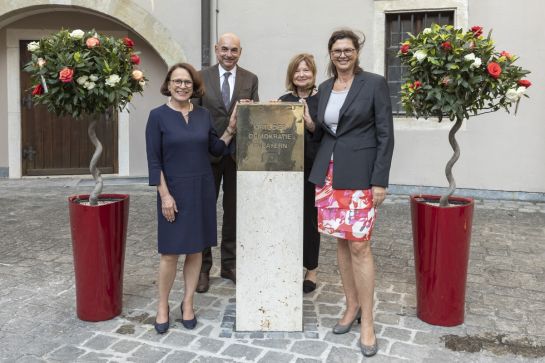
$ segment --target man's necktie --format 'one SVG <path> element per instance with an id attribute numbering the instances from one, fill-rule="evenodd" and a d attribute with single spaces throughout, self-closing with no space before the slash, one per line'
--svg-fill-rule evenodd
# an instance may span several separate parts
<path id="1" fill-rule="evenodd" d="M 231 74 L 230 72 L 225 72 L 224 75 L 224 80 L 221 88 L 221 92 L 223 100 L 224 105 L 227 110 L 229 109 L 230 101 L 230 86 L 228 80 L 228 79 Z"/>

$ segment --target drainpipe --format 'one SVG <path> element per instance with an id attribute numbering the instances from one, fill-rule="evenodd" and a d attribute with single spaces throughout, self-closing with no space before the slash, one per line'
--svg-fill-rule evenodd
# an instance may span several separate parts
<path id="1" fill-rule="evenodd" d="M 210 58 L 211 46 L 210 42 L 211 34 L 211 4 L 212 0 L 201 0 L 201 68 L 203 69 L 210 66 Z"/>

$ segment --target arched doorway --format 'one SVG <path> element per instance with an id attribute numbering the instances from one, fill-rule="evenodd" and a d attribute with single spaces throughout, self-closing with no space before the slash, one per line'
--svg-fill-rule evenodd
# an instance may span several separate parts
<path id="1" fill-rule="evenodd" d="M 18 91 L 22 86 L 19 72 L 21 61 L 21 41 L 37 39 L 62 27 L 72 29 L 78 28 L 85 29 L 95 28 L 99 31 L 119 36 L 130 36 L 136 39 L 142 54 L 147 74 L 151 76 L 150 88 L 158 88 L 156 83 L 164 76 L 167 65 L 185 58 L 180 46 L 170 38 L 167 30 L 160 36 L 156 31 L 163 26 L 157 21 L 153 31 L 141 28 L 138 33 L 126 23 L 136 23 L 136 16 L 141 17 L 143 9 L 127 9 L 119 18 L 115 18 L 118 7 L 111 5 L 120 1 L 112 1 L 102 12 L 86 7 L 84 3 L 97 3 L 89 1 L 71 1 L 79 6 L 41 6 L 13 8 L 11 12 L 0 15 L 0 37 L 5 34 L 5 77 L 0 76 L 6 82 L 3 86 L 7 90 L 4 101 L 7 106 L 7 138 L 4 133 L 5 141 L 8 145 L 9 178 L 18 178 L 29 173 L 23 168 L 25 157 L 35 157 L 35 149 L 23 144 L 24 129 L 23 112 L 25 100 Z M 105 171 L 125 175 L 141 175 L 145 174 L 142 162 L 134 162 L 142 159 L 141 140 L 145 123 L 145 114 L 139 110 L 147 110 L 160 101 L 157 96 L 135 97 L 131 105 L 131 109 L 140 111 L 131 113 L 120 113 L 114 132 L 108 131 L 109 136 L 113 136 L 113 142 L 117 142 L 118 150 L 113 150 L 110 156 L 116 159 L 114 165 Z M 54 170 L 38 172 L 39 175 L 71 174 L 80 174 L 86 170 L 81 169 L 73 172 Z M 50 154 L 66 159 L 62 151 L 57 150 Z M 77 135 L 78 140 L 86 139 L 86 135 Z M 0 51 L 0 61 L 3 56 Z"/>

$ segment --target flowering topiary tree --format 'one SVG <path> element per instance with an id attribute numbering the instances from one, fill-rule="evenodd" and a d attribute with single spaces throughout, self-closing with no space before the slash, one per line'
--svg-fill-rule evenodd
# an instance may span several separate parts
<path id="1" fill-rule="evenodd" d="M 447 116 L 451 121 L 456 120 L 449 133 L 449 141 L 455 153 L 446 165 L 446 175 L 449 182 L 449 190 L 440 199 L 440 206 L 448 206 L 448 199 L 453 193 L 456 187 L 451 168 L 459 158 L 460 152 L 455 136 L 463 121 L 471 116 L 497 111 L 502 108 L 509 112 L 510 108 L 515 105 L 515 114 L 521 97 L 528 97 L 525 93 L 531 82 L 522 78 L 530 72 L 514 64 L 518 57 L 505 51 L 497 52 L 489 33 L 487 37 L 482 36 L 483 28 L 475 25 L 467 32 L 449 25 L 445 26 L 434 24 L 417 35 L 409 34 L 410 38 L 402 44 L 398 53 L 401 63 L 407 67 L 406 83 L 402 85 L 401 101 L 406 111 L 418 117 L 437 117 L 440 121 Z"/>
<path id="2" fill-rule="evenodd" d="M 76 118 L 86 115 L 95 116 L 88 129 L 88 135 L 96 148 L 90 163 L 90 170 L 95 180 L 95 187 L 89 199 L 90 205 L 97 205 L 103 184 L 100 172 L 96 165 L 102 153 L 102 145 L 95 135 L 96 117 L 102 114 L 108 115 L 114 109 L 123 110 L 134 94 L 142 92 L 147 80 L 139 68 L 140 58 L 134 50 L 134 41 L 129 38 L 119 39 L 98 34 L 93 30 L 85 32 L 78 29 L 73 31 L 63 30 L 43 38 L 37 42 L 30 42 L 27 47 L 32 55 L 31 61 L 25 65 L 25 70 L 31 73 L 31 78 L 35 85 L 32 92 L 35 103 L 45 105 L 49 111 L 59 116 L 69 115 Z"/>

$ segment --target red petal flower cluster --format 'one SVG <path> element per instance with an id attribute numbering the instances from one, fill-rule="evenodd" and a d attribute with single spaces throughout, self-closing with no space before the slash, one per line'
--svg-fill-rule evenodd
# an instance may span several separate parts
<path id="1" fill-rule="evenodd" d="M 512 55 L 508 52 L 504 50 L 504 52 L 503 50 L 500 54 L 500 56 L 503 56 L 507 58 L 507 59 L 511 59 L 512 57 Z"/>
<path id="2" fill-rule="evenodd" d="M 72 82 L 74 73 L 74 70 L 70 68 L 66 67 L 63 67 L 59 73 L 59 80 L 64 83 L 67 83 Z"/>
<path id="3" fill-rule="evenodd" d="M 501 66 L 498 63 L 494 62 L 490 62 L 487 66 L 487 70 L 491 77 L 495 78 L 495 79 L 499 78 L 499 77 L 502 72 Z"/>
<path id="4" fill-rule="evenodd" d="M 448 51 L 452 50 L 452 44 L 448 41 L 441 43 L 441 47 L 446 51 Z"/>
<path id="5" fill-rule="evenodd" d="M 135 54 L 131 54 L 130 59 L 132 64 L 139 65 L 140 63 L 140 58 L 139 56 Z"/>
<path id="6" fill-rule="evenodd" d="M 86 46 L 89 48 L 94 48 L 96 46 L 100 45 L 100 42 L 98 38 L 94 37 L 91 37 L 86 40 Z"/>
<path id="7" fill-rule="evenodd" d="M 422 86 L 422 83 L 419 81 L 417 80 L 415 81 L 409 85 L 409 88 L 415 90 L 416 90 Z"/>
<path id="8" fill-rule="evenodd" d="M 39 84 L 35 86 L 32 92 L 32 95 L 42 95 L 44 92 L 43 86 L 40 84 Z"/>
<path id="9" fill-rule="evenodd" d="M 479 37 L 481 34 L 482 36 L 483 28 L 480 26 L 474 26 L 469 29 L 473 32 L 475 37 Z"/>
<path id="10" fill-rule="evenodd" d="M 404 43 L 400 48 L 400 52 L 403 54 L 407 54 L 410 48 L 410 45 L 406 43 Z"/>
<path id="11" fill-rule="evenodd" d="M 522 86 L 527 88 L 531 86 L 532 84 L 529 80 L 525 79 L 522 79 L 518 81 L 518 85 Z"/>
<path id="12" fill-rule="evenodd" d="M 133 40 L 127 37 L 124 37 L 123 39 L 123 43 L 129 48 L 133 48 L 135 44 Z"/>

